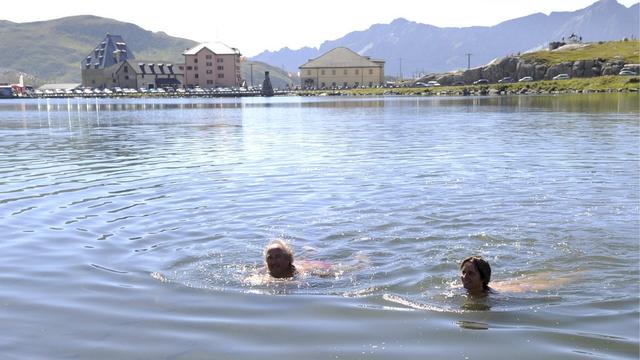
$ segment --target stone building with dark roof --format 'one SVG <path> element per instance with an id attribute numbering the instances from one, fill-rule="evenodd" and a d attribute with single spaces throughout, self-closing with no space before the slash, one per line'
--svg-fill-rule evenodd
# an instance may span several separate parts
<path id="1" fill-rule="evenodd" d="M 113 71 L 124 62 L 135 58 L 133 54 L 128 47 L 122 36 L 107 34 L 102 42 L 100 43 L 82 60 L 81 65 L 82 86 L 96 88 L 107 88 L 115 86 L 120 86 L 113 82 Z"/>
<path id="2" fill-rule="evenodd" d="M 170 86 L 176 88 L 182 86 L 184 79 L 184 64 L 174 64 L 161 61 L 134 61 L 135 57 L 127 45 L 122 36 L 107 34 L 104 40 L 95 47 L 87 57 L 81 62 L 82 72 L 82 86 L 94 88 L 112 88 L 116 87 L 137 89 L 142 88 L 148 89 L 157 88 L 162 88 Z"/>
<path id="3" fill-rule="evenodd" d="M 112 80 L 114 86 L 136 89 L 143 88 L 147 89 L 171 87 L 176 88 L 181 87 L 184 80 L 184 68 L 183 64 L 162 63 L 158 63 L 146 61 L 138 61 L 129 60 L 120 63 L 114 68 Z"/>
<path id="4" fill-rule="evenodd" d="M 384 60 L 373 60 L 366 56 L 362 56 L 347 48 L 343 47 L 339 47 L 333 49 L 314 59 L 311 59 L 307 62 L 299 67 L 300 71 L 301 84 L 305 88 L 324 88 L 372 86 L 381 85 L 384 83 Z"/>

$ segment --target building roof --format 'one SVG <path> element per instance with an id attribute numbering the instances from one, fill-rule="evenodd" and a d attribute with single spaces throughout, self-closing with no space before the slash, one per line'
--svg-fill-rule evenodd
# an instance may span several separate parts
<path id="1" fill-rule="evenodd" d="M 96 46 L 82 61 L 82 69 L 102 69 L 127 60 L 135 58 L 133 54 L 128 47 L 121 35 L 112 35 L 107 33 L 103 41 Z"/>
<path id="2" fill-rule="evenodd" d="M 331 50 L 314 59 L 311 59 L 306 63 L 300 66 L 299 69 L 316 68 L 330 68 L 353 67 L 377 67 L 385 65 L 383 60 L 372 60 L 368 57 L 362 56 L 351 50 L 345 47 L 339 47 Z"/>
<path id="3" fill-rule="evenodd" d="M 148 75 L 184 75 L 184 70 L 179 70 L 179 65 L 183 64 L 175 64 L 168 62 L 137 61 L 128 60 L 127 59 L 127 63 L 133 72 L 137 74 Z"/>
<path id="4" fill-rule="evenodd" d="M 199 52 L 205 48 L 218 55 L 241 55 L 238 49 L 230 47 L 225 44 L 221 42 L 205 42 L 185 51 L 182 55 L 195 55 Z"/>

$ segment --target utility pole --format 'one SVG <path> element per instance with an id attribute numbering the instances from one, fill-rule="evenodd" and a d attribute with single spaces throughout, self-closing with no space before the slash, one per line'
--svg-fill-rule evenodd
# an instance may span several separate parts
<path id="1" fill-rule="evenodd" d="M 402 66 L 402 58 L 399 58 L 399 79 L 401 80 L 403 79 Z"/>
<path id="2" fill-rule="evenodd" d="M 468 60 L 468 69 L 470 69 L 470 59 L 472 54 L 470 53 L 466 53 L 465 55 L 467 56 Z"/>
<path id="3" fill-rule="evenodd" d="M 252 62 L 250 65 L 251 72 L 250 70 L 251 86 L 252 88 L 254 84 L 253 83 L 253 68 L 254 64 Z"/>

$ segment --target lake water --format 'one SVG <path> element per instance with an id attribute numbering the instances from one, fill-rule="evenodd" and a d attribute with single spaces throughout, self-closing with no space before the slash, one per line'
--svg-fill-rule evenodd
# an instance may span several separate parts
<path id="1" fill-rule="evenodd" d="M 508 359 L 635 359 L 639 358 L 640 290 L 640 96 L 625 94 L 452 98 L 374 97 L 370 98 L 122 99 L 11 100 L 0 102 L 0 325 L 0 350 L 3 359 L 246 359 L 269 358 L 298 359 Z M 268 241 L 280 237 L 291 243 L 298 259 L 327 261 L 342 270 L 329 277 L 310 276 L 267 284 L 251 284 L 244 280 L 262 267 L 261 251 Z M 494 281 L 540 282 L 545 288 L 495 294 L 487 299 L 467 299 L 457 280 L 459 260 L 476 253 L 491 261 Z"/>

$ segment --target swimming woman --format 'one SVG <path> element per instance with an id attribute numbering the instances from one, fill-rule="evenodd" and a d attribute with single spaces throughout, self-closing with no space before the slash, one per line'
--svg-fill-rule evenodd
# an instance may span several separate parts
<path id="1" fill-rule="evenodd" d="M 460 275 L 461 281 L 468 294 L 472 296 L 485 296 L 493 291 L 488 285 L 491 278 L 491 268 L 488 262 L 479 256 L 470 256 L 463 260 L 460 265 Z"/>
<path id="2" fill-rule="evenodd" d="M 488 262 L 479 256 L 471 256 L 464 259 L 460 265 L 460 275 L 461 281 L 468 294 L 472 296 L 486 296 L 487 294 L 499 292 L 516 293 L 545 290 L 563 285 L 575 280 L 579 273 L 575 273 L 568 275 L 559 275 L 548 272 L 541 272 L 528 275 L 524 275 L 514 279 L 500 281 L 492 283 L 492 288 L 488 285 L 491 279 L 491 268 Z"/>

